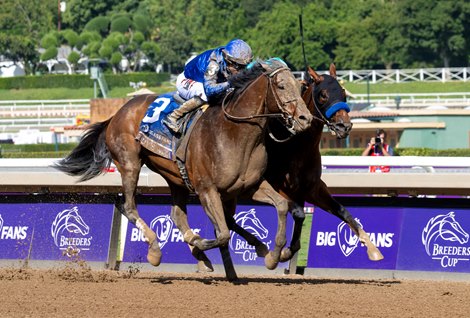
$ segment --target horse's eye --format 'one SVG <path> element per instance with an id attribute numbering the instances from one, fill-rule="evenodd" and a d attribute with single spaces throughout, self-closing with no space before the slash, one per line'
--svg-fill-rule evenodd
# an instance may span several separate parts
<path id="1" fill-rule="evenodd" d="M 278 84 L 277 82 L 277 87 L 282 90 L 286 88 L 285 87 L 284 83 L 280 82 Z"/>
<path id="2" fill-rule="evenodd" d="M 322 102 L 322 104 L 327 102 L 329 97 L 327 91 L 325 90 L 321 90 L 320 93 L 319 100 L 321 104 Z"/>

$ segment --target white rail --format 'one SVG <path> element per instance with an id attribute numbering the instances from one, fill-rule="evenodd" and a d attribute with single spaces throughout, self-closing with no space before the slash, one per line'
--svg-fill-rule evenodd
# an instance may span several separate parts
<path id="1" fill-rule="evenodd" d="M 457 81 L 466 81 L 470 80 L 470 68 L 464 67 L 458 67 L 454 68 L 437 68 L 415 69 L 366 70 L 338 70 L 337 73 L 338 78 L 350 82 L 365 82 L 369 81 L 371 83 L 397 83 L 415 81 L 438 81 L 442 82 Z M 293 72 L 296 76 L 303 79 L 304 76 L 304 72 Z M 321 71 L 318 73 L 329 73 L 325 71 Z"/>
<path id="2" fill-rule="evenodd" d="M 89 99 L 63 99 L 61 100 L 18 100 L 0 101 L 0 132 L 17 132 L 22 129 L 30 129 L 49 130 L 51 126 L 65 126 L 75 124 L 75 118 L 79 115 L 90 115 Z"/>
<path id="3" fill-rule="evenodd" d="M 420 195 L 451 195 L 470 196 L 470 157 L 356 157 L 324 156 L 322 160 L 324 167 L 322 178 L 333 194 L 351 194 Z M 58 159 L 0 159 L 0 192 L 10 192 L 27 191 L 32 193 L 43 192 L 70 192 L 117 193 L 121 192 L 121 180 L 120 175 L 116 170 L 83 183 L 77 183 L 77 179 L 66 175 L 50 167 Z M 140 193 L 170 193 L 167 184 L 162 177 L 145 168 L 141 172 L 138 185 Z M 411 167 L 408 172 L 398 172 L 394 169 L 389 173 L 371 173 L 364 171 L 341 169 L 342 166 L 366 168 L 370 165 L 387 165 L 395 167 Z M 421 167 L 419 173 L 413 171 L 413 167 Z M 437 172 L 441 168 L 453 168 L 442 172 Z"/>

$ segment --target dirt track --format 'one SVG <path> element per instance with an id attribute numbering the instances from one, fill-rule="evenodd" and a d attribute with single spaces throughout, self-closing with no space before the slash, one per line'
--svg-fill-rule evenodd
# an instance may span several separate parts
<path id="1" fill-rule="evenodd" d="M 193 317 L 464 317 L 468 317 L 470 312 L 470 283 L 454 282 L 375 280 L 319 279 L 298 276 L 242 276 L 239 284 L 228 283 L 221 275 L 186 274 L 127 271 L 93 271 L 83 264 L 70 264 L 63 268 L 47 270 L 17 269 L 0 269 L 0 288 L 1 294 L 0 317 Z"/>

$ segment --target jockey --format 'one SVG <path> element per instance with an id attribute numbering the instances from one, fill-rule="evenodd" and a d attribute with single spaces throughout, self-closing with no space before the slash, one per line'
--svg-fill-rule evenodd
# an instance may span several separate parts
<path id="1" fill-rule="evenodd" d="M 210 99 L 226 91 L 230 86 L 227 80 L 229 76 L 235 74 L 252 61 L 252 51 L 249 45 L 241 39 L 232 39 L 227 45 L 208 50 L 196 56 L 185 65 L 184 71 L 177 78 L 176 85 L 179 96 L 187 100 L 182 105 L 167 116 L 163 121 L 173 133 L 179 132 L 181 124 L 177 122 L 185 114 L 201 106 Z"/>

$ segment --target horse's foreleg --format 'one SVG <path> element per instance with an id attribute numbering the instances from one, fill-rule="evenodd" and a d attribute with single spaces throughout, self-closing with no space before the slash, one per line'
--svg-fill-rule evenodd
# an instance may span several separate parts
<path id="1" fill-rule="evenodd" d="M 286 245 L 286 231 L 287 215 L 289 207 L 289 201 L 275 191 L 269 183 L 264 179 L 257 190 L 253 193 L 252 198 L 257 201 L 267 203 L 275 206 L 278 214 L 278 226 L 275 241 L 274 249 L 267 254 L 265 258 L 265 264 L 268 269 L 275 269 L 280 261 L 281 250 Z"/>
<path id="2" fill-rule="evenodd" d="M 227 225 L 224 213 L 223 205 L 219 194 L 215 187 L 212 187 L 204 189 L 196 189 L 199 194 L 199 198 L 204 209 L 214 226 L 216 236 L 215 240 L 204 239 L 195 241 L 194 244 L 203 251 L 209 249 L 222 246 L 227 245 L 230 239 L 230 232 Z"/>
<path id="3" fill-rule="evenodd" d="M 123 203 L 121 213 L 127 217 L 129 221 L 142 231 L 143 235 L 149 246 L 147 257 L 148 262 L 154 266 L 158 266 L 160 264 L 162 255 L 155 232 L 148 226 L 144 220 L 140 218 L 136 207 L 135 200 L 136 189 L 140 171 L 140 161 L 136 159 L 136 161 L 129 160 L 127 165 L 120 164 L 116 162 L 118 169 L 121 174 L 125 202 Z M 134 164 L 129 163 L 134 161 Z"/>
<path id="4" fill-rule="evenodd" d="M 374 261 L 378 261 L 384 258 L 379 250 L 370 240 L 369 236 L 359 225 L 347 209 L 334 199 L 329 192 L 325 183 L 321 180 L 316 192 L 312 193 L 312 197 L 306 199 L 308 201 L 316 205 L 322 209 L 336 216 L 349 225 L 350 227 L 358 237 L 360 242 L 366 246 L 369 259 Z"/>
<path id="5" fill-rule="evenodd" d="M 192 255 L 196 258 L 197 262 L 198 272 L 211 272 L 214 270 L 212 265 L 210 261 L 203 251 L 202 251 L 197 247 L 193 245 L 196 240 L 201 240 L 201 237 L 193 232 L 189 226 L 187 216 L 187 202 L 189 195 L 189 193 L 187 189 L 174 186 L 170 184 L 173 202 L 171 213 L 171 217 L 177 227 L 183 235 L 184 240 L 188 245 L 190 249 Z"/>

